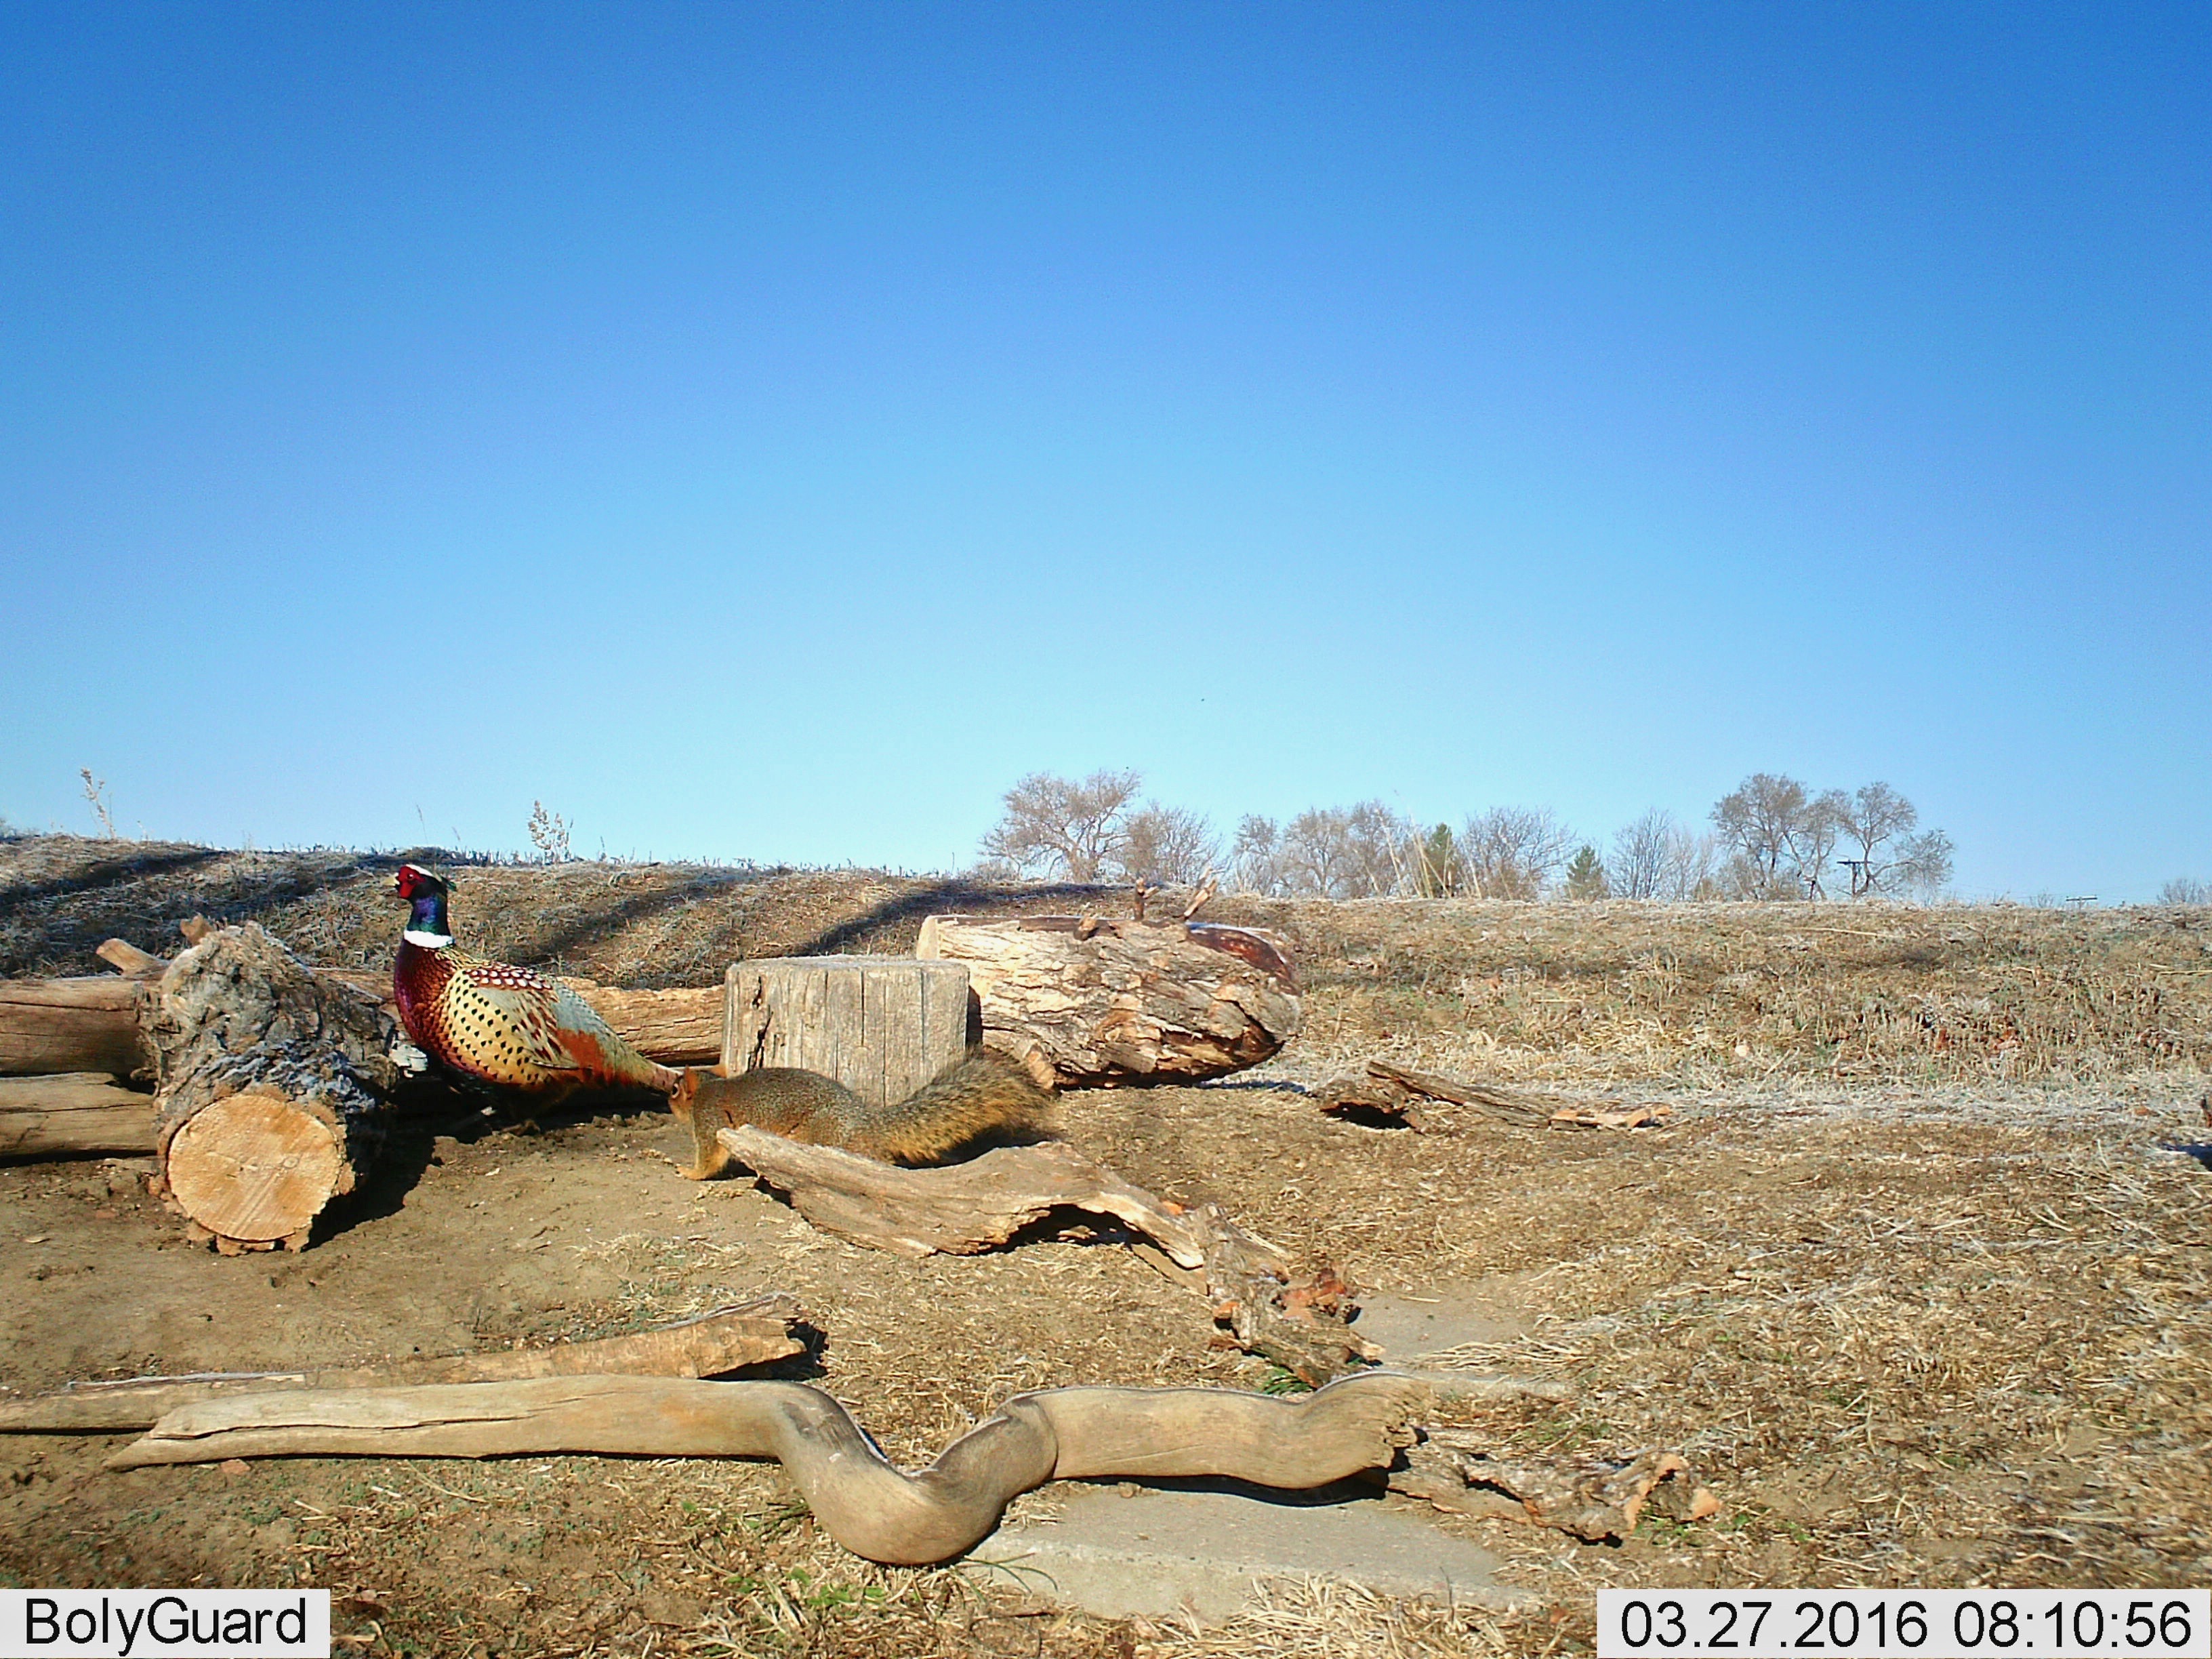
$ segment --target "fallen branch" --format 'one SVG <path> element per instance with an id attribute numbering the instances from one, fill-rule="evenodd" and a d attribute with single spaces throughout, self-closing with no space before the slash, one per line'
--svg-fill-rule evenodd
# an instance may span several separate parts
<path id="1" fill-rule="evenodd" d="M 1332 1079 L 1314 1092 L 1323 1111 L 1358 1121 L 1370 1114 L 1381 1118 L 1419 1131 L 1429 1127 L 1425 1109 L 1432 1103 L 1446 1103 L 1524 1127 L 1578 1127 L 1622 1129 L 1662 1126 L 1672 1120 L 1672 1109 L 1662 1103 L 1623 1107 L 1568 1102 L 1496 1085 L 1469 1082 L 1418 1071 L 1382 1060 L 1370 1060 L 1362 1073 Z"/>
<path id="2" fill-rule="evenodd" d="M 1239 1346 L 1269 1358 L 1316 1387 L 1355 1370 L 1376 1355 L 1345 1322 L 1352 1306 L 1347 1285 L 1327 1268 L 1300 1283 L 1283 1251 L 1240 1228 L 1214 1205 L 1187 1209 L 1135 1187 L 1064 1143 L 997 1148 L 966 1163 L 943 1168 L 901 1169 L 838 1149 L 804 1145 L 746 1126 L 719 1132 L 722 1145 L 816 1225 L 858 1243 L 917 1259 L 933 1253 L 974 1255 L 997 1248 L 1058 1209 L 1109 1216 L 1152 1244 L 1139 1255 L 1179 1282 L 1204 1291 Z"/>
<path id="3" fill-rule="evenodd" d="M 769 1295 L 672 1324 L 621 1336 L 537 1347 L 406 1359 L 365 1367 L 283 1372 L 222 1373 L 74 1383 L 58 1395 L 0 1403 L 0 1432 L 83 1433 L 147 1430 L 167 1414 L 187 1405 L 279 1391 L 386 1389 L 401 1386 L 499 1382 L 601 1374 L 694 1378 L 716 1376 L 793 1356 L 805 1348 L 792 1329 L 802 1318 L 798 1304 L 787 1296 Z"/>
<path id="4" fill-rule="evenodd" d="M 1075 1388 L 1018 1395 L 915 1474 L 892 1467 L 838 1401 L 806 1384 L 594 1376 L 408 1389 L 267 1394 L 190 1405 L 165 1415 L 150 1433 L 108 1458 L 112 1469 L 274 1455 L 492 1456 L 559 1453 L 779 1459 L 824 1528 L 848 1550 L 878 1562 L 920 1565 L 950 1559 L 988 1535 L 1012 1497 L 1051 1480 L 1224 1477 L 1283 1489 L 1305 1490 L 1386 1465 L 1413 1437 L 1412 1419 L 1427 1391 L 1416 1381 L 1370 1372 L 1297 1400 L 1200 1389 Z"/>

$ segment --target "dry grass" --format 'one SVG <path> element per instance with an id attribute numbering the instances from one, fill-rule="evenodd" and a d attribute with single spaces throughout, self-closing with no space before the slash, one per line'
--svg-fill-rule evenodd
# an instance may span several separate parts
<path id="1" fill-rule="evenodd" d="M 1223 899 L 1207 915 L 1271 928 L 1290 939 L 1310 995 L 1299 1063 L 1309 1071 L 1382 1050 L 1443 1067 L 1589 1083 L 1671 1083 L 1692 1089 L 1789 1078 L 1944 1083 L 2101 1080 L 2212 1066 L 2212 911 L 2166 906 L 2077 913 L 2006 906 L 1926 908 L 1893 904 L 1589 904 L 1398 900 L 1348 903 Z M 1081 886 L 1008 886 L 876 873 L 580 861 L 552 866 L 465 866 L 457 869 L 456 925 L 485 953 L 624 986 L 709 984 L 739 957 L 910 949 L 922 918 L 934 910 L 1022 915 L 1088 907 L 1122 913 L 1125 893 Z M 0 975 L 99 972 L 95 947 L 111 934 L 167 951 L 185 916 L 260 920 L 310 958 L 334 966 L 386 963 L 397 916 L 389 882 L 403 858 L 453 865 L 434 849 L 374 855 L 344 852 L 234 853 L 180 846 L 39 836 L 0 843 Z"/>
<path id="2" fill-rule="evenodd" d="M 1140 1184 L 1191 1202 L 1216 1199 L 1255 1230 L 1376 1290 L 1462 1295 L 1517 1322 L 1521 1335 L 1457 1352 L 1455 1363 L 1559 1377 L 1573 1403 L 1455 1406 L 1451 1420 L 1518 1451 L 1682 1447 L 1727 1506 L 1718 1522 L 1688 1528 L 1651 1519 L 1616 1548 L 1499 1522 L 1435 1519 L 1502 1555 L 1543 1606 L 1509 1621 L 1306 1584 L 1211 1631 L 1062 1613 L 1019 1584 L 868 1566 L 823 1540 L 774 1468 L 565 1458 L 470 1465 L 301 1461 L 231 1481 L 213 1470 L 98 1474 L 99 1441 L 1 1450 L 0 1571 L 19 1582 L 296 1581 L 364 1593 L 340 1609 L 356 1651 L 433 1655 L 1490 1655 L 1586 1650 L 1600 1584 L 2190 1584 L 2212 1577 L 2212 1223 L 2204 1170 L 2160 1145 L 2201 1139 L 2212 966 L 2206 913 L 1764 906 L 1538 906 L 1445 902 L 1219 907 L 1289 935 L 1309 985 L 1308 1033 L 1270 1068 L 1214 1087 L 1073 1096 L 1069 1136 Z M 11 1287 L 27 1309 L 0 1378 L 22 1388 L 107 1366 L 258 1362 L 242 1332 L 343 1361 L 406 1343 L 599 1334 L 769 1287 L 794 1291 L 833 1335 L 819 1376 L 902 1460 L 924 1459 L 1014 1390 L 1071 1381 L 1258 1385 L 1261 1367 L 1208 1349 L 1203 1306 L 1110 1249 L 1048 1242 L 976 1260 L 905 1262 L 830 1242 L 746 1183 L 688 1188 L 665 1170 L 658 1121 L 602 1120 L 436 1145 L 390 1202 L 275 1273 L 146 1254 L 159 1216 L 131 1209 L 94 1244 L 82 1216 L 121 1200 L 81 1175 L 0 1170 L 0 1200 L 21 1235 L 85 1239 L 83 1266 Z M 455 919 L 472 945 L 619 983 L 708 982 L 736 955 L 901 947 L 931 908 L 1065 909 L 1101 896 L 836 873 L 579 865 L 463 870 Z M 0 971 L 95 971 L 90 948 L 112 933 L 157 946 L 182 915 L 253 916 L 325 962 L 388 960 L 390 857 L 221 854 L 45 838 L 0 845 Z M 1447 1111 L 1421 1136 L 1323 1118 L 1296 1086 L 1376 1053 L 1559 1091 L 1664 1096 L 1677 1126 L 1635 1134 L 1547 1133 Z M 231 1349 L 176 1327 L 173 1299 L 226 1296 Z"/>

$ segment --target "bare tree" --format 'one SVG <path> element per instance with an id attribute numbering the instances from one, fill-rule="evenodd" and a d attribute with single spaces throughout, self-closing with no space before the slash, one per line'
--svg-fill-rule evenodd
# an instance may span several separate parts
<path id="1" fill-rule="evenodd" d="M 1676 820 L 1668 810 L 1655 806 L 1614 834 L 1613 855 L 1607 862 L 1607 883 L 1613 896 L 1644 899 L 1680 895 L 1662 893 L 1668 868 L 1671 839 L 1680 831 Z"/>
<path id="2" fill-rule="evenodd" d="M 1938 828 L 1908 835 L 1899 842 L 1893 873 L 1895 883 L 1926 902 L 1933 902 L 1952 879 L 1954 846 L 1947 834 Z"/>
<path id="3" fill-rule="evenodd" d="M 1540 899 L 1577 840 L 1549 808 L 1493 808 L 1467 821 L 1459 838 L 1459 854 L 1474 891 L 1485 898 Z"/>
<path id="4" fill-rule="evenodd" d="M 1099 771 L 1080 782 L 1040 772 L 1024 777 L 1004 797 L 1005 815 L 980 843 L 985 854 L 1023 872 L 1058 873 L 1077 882 L 1097 882 L 1123 836 L 1132 802 L 1142 781 L 1137 771 Z"/>
<path id="5" fill-rule="evenodd" d="M 1232 879 L 1238 891 L 1267 896 L 1281 896 L 1288 891 L 1283 864 L 1282 834 L 1274 819 L 1259 815 L 1247 815 L 1240 821 L 1231 854 Z"/>
<path id="6" fill-rule="evenodd" d="M 1418 832 L 1411 822 L 1378 800 L 1367 801 L 1348 808 L 1310 809 L 1293 817 L 1274 848 L 1274 867 L 1284 891 L 1300 896 L 1340 899 L 1378 896 L 1417 890 L 1421 860 Z M 1249 818 L 1240 835 L 1240 846 L 1255 826 Z"/>
<path id="7" fill-rule="evenodd" d="M 1826 897 L 1822 877 L 1846 823 L 1852 805 L 1851 798 L 1840 789 L 1830 789 L 1807 802 L 1791 841 L 1791 853 L 1796 878 L 1808 900 Z"/>
<path id="8" fill-rule="evenodd" d="M 1220 846 L 1206 817 L 1192 811 L 1148 804 L 1127 817 L 1118 836 L 1105 854 L 1104 866 L 1109 876 L 1132 882 L 1145 878 L 1156 883 L 1195 884 L 1220 863 Z"/>
<path id="9" fill-rule="evenodd" d="M 1280 870 L 1286 890 L 1301 896 L 1342 898 L 1356 896 L 1356 863 L 1349 845 L 1348 815 L 1340 809 L 1315 809 L 1304 811 L 1291 820 L 1283 835 L 1279 849 Z"/>
<path id="10" fill-rule="evenodd" d="M 1919 816 L 1914 805 L 1885 782 L 1878 781 L 1862 786 L 1854 794 L 1844 818 L 1845 842 L 1855 851 L 1858 867 L 1853 873 L 1852 889 L 1855 897 L 1881 890 L 1895 858 L 1892 842 L 1915 828 Z"/>
<path id="11" fill-rule="evenodd" d="M 1703 900 L 1720 896 L 1721 888 L 1718 872 L 1719 846 L 1717 838 L 1711 834 L 1701 835 L 1679 825 L 1668 832 L 1666 856 L 1657 896 L 1674 900 Z"/>
<path id="12" fill-rule="evenodd" d="M 1346 846 L 1357 872 L 1358 896 L 1386 896 L 1418 890 L 1419 831 L 1409 819 L 1375 799 L 1356 805 L 1346 812 Z"/>
<path id="13" fill-rule="evenodd" d="M 1723 843 L 1731 849 L 1730 884 L 1742 897 L 1768 898 L 1791 895 L 1798 862 L 1797 843 L 1809 802 L 1803 784 L 1784 775 L 1756 773 L 1715 805 L 1711 815 Z"/>
<path id="14" fill-rule="evenodd" d="M 2157 903 L 2172 906 L 2202 906 L 2212 904 L 2212 884 L 2193 878 L 2181 877 L 2168 881 L 2161 887 Z"/>

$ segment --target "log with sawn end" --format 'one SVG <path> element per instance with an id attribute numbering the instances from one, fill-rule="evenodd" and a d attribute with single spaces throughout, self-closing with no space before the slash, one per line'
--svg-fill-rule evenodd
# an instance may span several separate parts
<path id="1" fill-rule="evenodd" d="M 154 1151 L 154 1096 L 122 1086 L 105 1073 L 76 1073 L 52 1076 L 0 1079 L 0 1158 L 144 1156 Z"/>
<path id="2" fill-rule="evenodd" d="M 402 1075 L 392 1057 L 397 1027 L 373 1000 L 315 973 L 255 923 L 212 932 L 170 963 L 152 991 L 147 1028 L 157 1052 L 161 1080 L 154 1121 L 160 1191 L 227 1252 L 306 1244 L 311 1224 L 333 1199 L 355 1189 L 380 1148 L 390 1119 L 389 1100 Z"/>

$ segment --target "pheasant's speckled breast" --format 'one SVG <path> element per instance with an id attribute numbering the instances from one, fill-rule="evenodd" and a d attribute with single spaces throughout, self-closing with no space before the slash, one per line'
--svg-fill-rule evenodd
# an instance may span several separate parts
<path id="1" fill-rule="evenodd" d="M 402 1018 L 413 1041 L 448 1066 L 489 1083 L 535 1094 L 579 1087 L 672 1088 L 676 1074 L 639 1054 L 569 988 L 526 968 L 478 958 L 449 948 L 430 951 L 404 944 L 394 979 Z"/>

